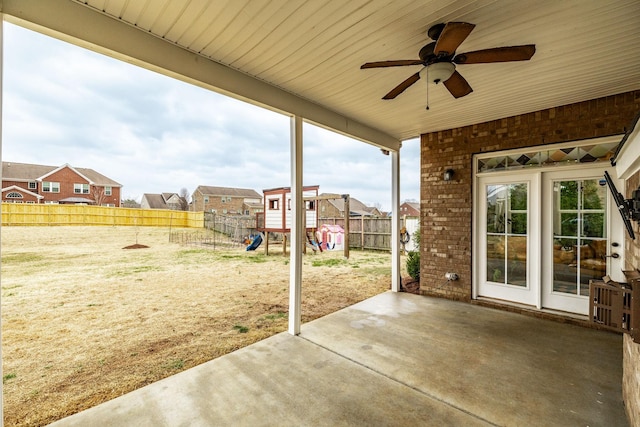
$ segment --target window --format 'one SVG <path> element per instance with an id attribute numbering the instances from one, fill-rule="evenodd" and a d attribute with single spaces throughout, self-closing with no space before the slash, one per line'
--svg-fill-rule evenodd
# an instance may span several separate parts
<path id="1" fill-rule="evenodd" d="M 59 193 L 60 191 L 60 183 L 58 182 L 53 182 L 43 181 L 42 186 L 42 191 L 44 192 Z"/>
<path id="2" fill-rule="evenodd" d="M 311 200 L 310 201 L 306 201 L 306 209 L 311 211 L 314 210 L 315 210 L 315 201 Z"/>
<path id="3" fill-rule="evenodd" d="M 28 188 L 29 190 L 33 190 L 37 189 L 37 183 L 34 181 L 32 181 L 28 183 Z"/>
<path id="4" fill-rule="evenodd" d="M 75 183 L 74 186 L 74 193 L 77 194 L 89 194 L 89 184 Z"/>
<path id="5" fill-rule="evenodd" d="M 46 201 L 43 203 L 48 204 L 58 204 L 58 201 Z"/>
<path id="6" fill-rule="evenodd" d="M 277 199 L 270 199 L 269 202 L 269 209 L 272 210 L 278 210 L 279 208 L 279 200 Z"/>
<path id="7" fill-rule="evenodd" d="M 110 186 L 105 186 L 104 189 L 104 195 L 107 196 L 111 196 L 112 194 L 112 187 Z"/>
<path id="8" fill-rule="evenodd" d="M 209 196 L 204 196 L 204 203 L 209 203 Z"/>
<path id="9" fill-rule="evenodd" d="M 532 148 L 525 152 L 519 151 L 515 151 L 511 153 L 503 153 L 491 155 L 486 157 L 483 156 L 476 159 L 478 172 L 492 172 L 528 168 L 533 168 L 550 166 L 556 164 L 571 164 L 600 162 L 609 161 L 616 151 L 619 144 L 618 140 L 612 142 L 608 141 L 599 143 L 594 143 L 587 145 L 571 145 L 563 144 L 562 146 L 546 147 L 540 149 Z"/>
<path id="10" fill-rule="evenodd" d="M 19 198 L 23 198 L 23 195 L 17 192 L 9 192 L 6 197 L 8 198 L 12 198 L 14 199 Z"/>

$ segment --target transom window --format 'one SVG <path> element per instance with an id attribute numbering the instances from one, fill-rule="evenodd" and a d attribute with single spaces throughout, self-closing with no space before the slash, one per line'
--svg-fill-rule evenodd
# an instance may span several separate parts
<path id="1" fill-rule="evenodd" d="M 42 184 L 42 191 L 44 192 L 59 193 L 60 191 L 60 183 L 58 182 L 53 182 L 43 181 Z"/>
<path id="2" fill-rule="evenodd" d="M 9 198 L 17 199 L 18 198 L 23 198 L 23 195 L 17 192 L 9 192 L 6 197 Z"/>
<path id="3" fill-rule="evenodd" d="M 74 186 L 74 193 L 77 194 L 89 194 L 89 184 L 77 183 L 75 183 Z"/>
<path id="4" fill-rule="evenodd" d="M 477 172 L 492 172 L 528 168 L 532 168 L 551 166 L 559 164 L 573 164 L 609 161 L 615 153 L 619 144 L 619 141 L 582 145 L 551 147 L 540 149 L 531 148 L 526 151 L 521 151 L 495 155 L 490 157 L 481 157 L 477 158 Z"/>

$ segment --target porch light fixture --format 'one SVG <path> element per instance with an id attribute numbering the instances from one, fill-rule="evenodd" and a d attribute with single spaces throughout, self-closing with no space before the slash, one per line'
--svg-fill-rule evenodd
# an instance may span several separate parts
<path id="1" fill-rule="evenodd" d="M 444 174 L 444 181 L 451 181 L 453 178 L 454 174 L 454 170 L 452 169 L 447 169 Z"/>

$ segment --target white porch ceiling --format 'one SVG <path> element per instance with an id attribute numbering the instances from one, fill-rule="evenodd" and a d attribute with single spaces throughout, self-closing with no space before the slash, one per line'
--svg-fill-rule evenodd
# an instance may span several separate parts
<path id="1" fill-rule="evenodd" d="M 498 0 L 346 0 L 88 0 L 22 1 L 4 0 L 2 7 L 6 19 L 184 79 L 280 111 L 307 116 L 310 106 L 319 106 L 311 121 L 393 149 L 393 140 L 405 140 L 422 134 L 640 89 L 640 3 L 636 0 Z M 381 100 L 383 95 L 422 67 L 415 66 L 360 70 L 363 62 L 393 59 L 417 59 L 420 48 L 430 41 L 425 33 L 433 24 L 459 20 L 477 25 L 457 52 L 512 45 L 535 44 L 537 51 L 530 61 L 509 63 L 457 65 L 458 71 L 465 77 L 475 92 L 456 100 L 441 86 L 430 86 L 430 111 L 426 111 L 426 84 L 421 80 L 393 100 Z M 177 47 L 202 59 L 189 74 L 150 57 L 145 43 L 131 43 L 132 30 L 152 36 L 173 49 Z M 219 63 L 230 72 L 225 78 L 207 82 L 208 73 L 220 71 Z M 250 96 L 249 81 L 270 90 Z M 111 22 L 105 27 L 99 26 L 107 17 Z M 81 7 L 82 13 L 69 13 Z"/>

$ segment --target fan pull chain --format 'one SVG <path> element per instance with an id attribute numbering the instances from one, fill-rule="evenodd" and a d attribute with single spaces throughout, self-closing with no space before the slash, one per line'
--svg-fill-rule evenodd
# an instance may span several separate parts
<path id="1" fill-rule="evenodd" d="M 429 67 L 427 67 L 426 75 L 427 77 L 427 87 L 426 106 L 426 110 L 429 110 L 429 88 L 430 84 L 429 77 Z"/>

